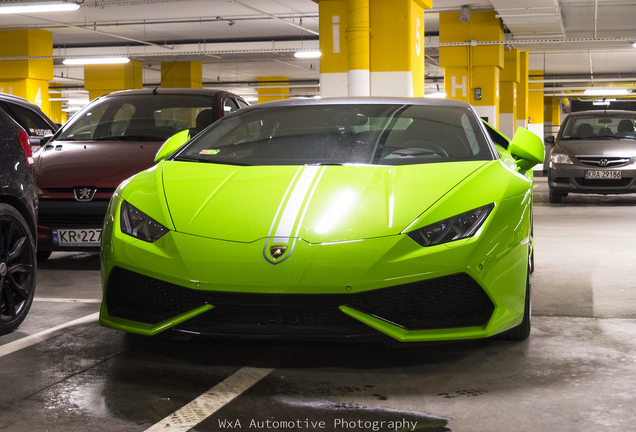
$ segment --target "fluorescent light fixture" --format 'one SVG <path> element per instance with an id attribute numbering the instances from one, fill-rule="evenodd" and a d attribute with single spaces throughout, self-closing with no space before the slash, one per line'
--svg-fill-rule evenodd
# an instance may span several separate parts
<path id="1" fill-rule="evenodd" d="M 82 109 L 82 107 L 76 106 L 72 106 L 74 107 L 69 107 L 65 109 L 61 110 L 64 112 L 76 112 Z"/>
<path id="2" fill-rule="evenodd" d="M 79 105 L 83 106 L 89 103 L 91 101 L 87 99 L 68 99 L 67 102 L 68 105 Z"/>
<path id="3" fill-rule="evenodd" d="M 258 101 L 258 97 L 254 96 L 246 96 L 244 97 L 245 101 L 249 102 L 253 102 Z"/>
<path id="4" fill-rule="evenodd" d="M 426 94 L 423 96 L 426 98 L 446 98 L 447 94 L 444 92 L 432 92 L 434 93 Z"/>
<path id="5" fill-rule="evenodd" d="M 603 99 L 601 100 L 595 100 L 593 101 L 593 105 L 604 105 L 609 106 L 611 102 L 616 101 L 616 99 Z"/>
<path id="6" fill-rule="evenodd" d="M 635 41 L 632 45 L 635 49 L 636 47 L 636 43 Z"/>
<path id="7" fill-rule="evenodd" d="M 627 95 L 629 94 L 628 90 L 624 89 L 602 88 L 598 88 L 596 89 L 588 89 L 584 91 L 584 95 L 592 96 L 617 95 L 615 96 L 623 95 Z"/>
<path id="8" fill-rule="evenodd" d="M 69 65 L 75 65 L 98 64 L 121 64 L 128 63 L 131 59 L 124 57 L 103 57 L 99 58 L 81 58 L 65 59 L 62 64 Z"/>
<path id="9" fill-rule="evenodd" d="M 53 1 L 49 2 L 35 2 L 11 3 L 0 6 L 0 14 L 18 14 L 27 13 L 46 12 L 67 11 L 71 11 L 79 9 L 80 5 L 74 2 L 58 1 Z"/>
<path id="10" fill-rule="evenodd" d="M 318 58 L 322 55 L 320 51 L 299 51 L 293 55 L 297 58 Z"/>

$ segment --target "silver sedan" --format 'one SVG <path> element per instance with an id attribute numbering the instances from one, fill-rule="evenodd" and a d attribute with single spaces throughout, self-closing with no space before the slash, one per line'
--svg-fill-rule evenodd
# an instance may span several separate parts
<path id="1" fill-rule="evenodd" d="M 606 194 L 636 193 L 636 134 L 635 130 L 636 112 L 611 110 L 574 112 L 565 119 L 557 137 L 549 137 L 545 140 L 555 144 L 550 154 L 549 163 L 549 202 L 558 203 L 569 193 Z"/>

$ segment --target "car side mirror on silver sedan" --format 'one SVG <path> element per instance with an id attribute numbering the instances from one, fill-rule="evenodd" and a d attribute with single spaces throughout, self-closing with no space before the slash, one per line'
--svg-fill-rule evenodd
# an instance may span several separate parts
<path id="1" fill-rule="evenodd" d="M 542 164 L 545 156 L 545 148 L 542 140 L 537 135 L 525 128 L 519 127 L 516 132 L 512 140 L 508 149 L 511 154 L 515 159 L 515 163 L 521 170 L 528 170 L 538 164 Z"/>
<path id="2" fill-rule="evenodd" d="M 179 132 L 167 139 L 158 151 L 153 162 L 157 163 L 165 159 L 173 153 L 178 149 L 184 144 L 190 140 L 190 132 L 188 128 Z"/>

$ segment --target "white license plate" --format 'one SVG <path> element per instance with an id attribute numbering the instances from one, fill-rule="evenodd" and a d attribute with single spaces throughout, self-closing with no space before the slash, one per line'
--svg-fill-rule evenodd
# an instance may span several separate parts
<path id="1" fill-rule="evenodd" d="M 101 229 L 53 229 L 52 231 L 54 244 L 61 246 L 74 247 L 85 247 L 100 246 L 100 243 L 102 231 Z"/>
<path id="2" fill-rule="evenodd" d="M 621 180 L 621 171 L 613 170 L 615 171 L 609 170 L 585 170 L 585 179 L 593 179 L 616 180 Z"/>

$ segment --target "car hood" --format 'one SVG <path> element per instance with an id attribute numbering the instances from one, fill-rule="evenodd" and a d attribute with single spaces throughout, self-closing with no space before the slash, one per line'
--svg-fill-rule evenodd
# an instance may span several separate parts
<path id="1" fill-rule="evenodd" d="M 562 151 L 571 156 L 583 155 L 596 156 L 617 157 L 632 156 L 636 155 L 636 140 L 605 140 L 571 140 L 559 141 L 557 145 Z"/>
<path id="2" fill-rule="evenodd" d="M 80 186 L 88 186 L 100 188 L 115 188 L 125 179 L 154 164 L 154 157 L 158 149 L 163 144 L 159 142 L 75 141 L 53 141 L 42 148 L 35 154 L 36 172 L 36 182 L 39 188 L 70 188 Z"/>
<path id="3" fill-rule="evenodd" d="M 300 238 L 310 243 L 340 242 L 398 234 L 434 203 L 487 162 L 479 161 L 397 166 L 235 166 L 214 164 L 171 161 L 163 164 L 163 183 L 167 205 L 176 231 L 189 234 L 230 241 L 251 242 L 264 238 L 271 238 L 273 242 L 294 238 Z"/>

